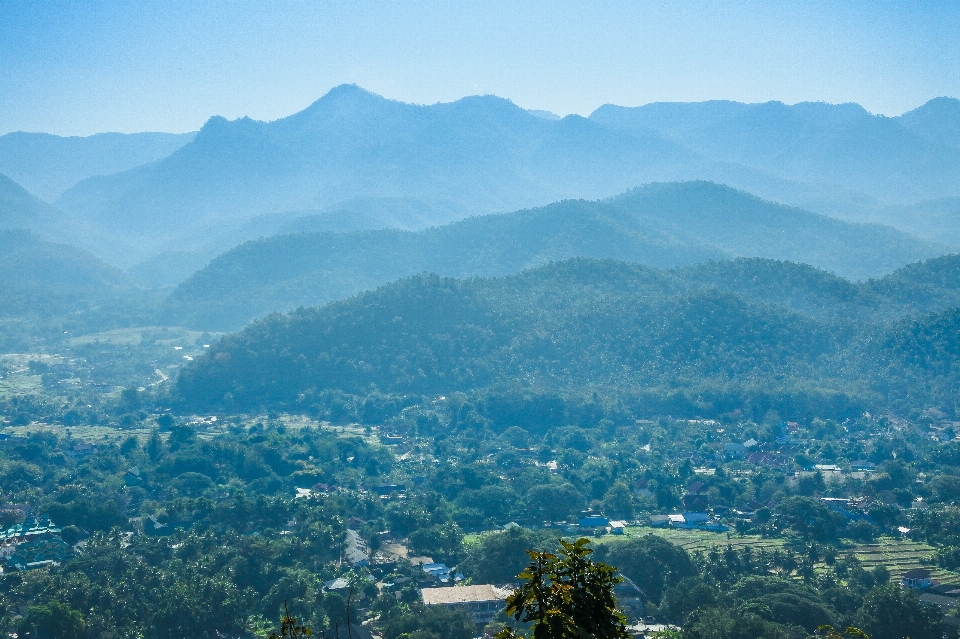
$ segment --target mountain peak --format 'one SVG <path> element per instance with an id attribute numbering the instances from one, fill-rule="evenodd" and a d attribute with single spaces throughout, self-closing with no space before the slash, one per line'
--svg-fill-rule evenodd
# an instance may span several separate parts
<path id="1" fill-rule="evenodd" d="M 356 108 L 361 106 L 382 103 L 395 102 L 354 84 L 341 84 L 331 89 L 320 98 L 298 113 L 293 116 L 311 113 L 316 111 L 328 109 L 332 107 L 339 109 L 348 108 Z"/>

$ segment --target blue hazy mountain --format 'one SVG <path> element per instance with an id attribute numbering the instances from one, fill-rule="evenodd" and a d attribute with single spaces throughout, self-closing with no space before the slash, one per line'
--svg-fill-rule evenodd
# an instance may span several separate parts
<path id="1" fill-rule="evenodd" d="M 897 120 L 910 130 L 938 144 L 946 144 L 960 149 L 960 101 L 954 98 L 940 97 L 929 101 L 922 106 L 900 116 Z"/>
<path id="2" fill-rule="evenodd" d="M 603 201 L 571 200 L 519 212 L 474 217 L 448 225 L 415 232 L 387 229 L 345 233 L 296 233 L 251 241 L 225 253 L 177 287 L 165 304 L 162 321 L 215 330 L 236 328 L 264 314 L 341 299 L 408 275 L 428 271 L 451 277 L 503 275 L 570 257 L 610 258 L 659 267 L 675 267 L 734 257 L 759 257 L 808 263 L 846 276 L 862 278 L 887 273 L 903 265 L 947 252 L 947 248 L 921 241 L 889 227 L 854 224 L 765 201 L 744 192 L 706 182 L 649 185 Z"/>
<path id="3" fill-rule="evenodd" d="M 211 118 L 193 140 L 162 160 L 107 176 L 90 177 L 64 193 L 56 204 L 85 226 L 84 243 L 110 261 L 126 266 L 165 252 L 199 252 L 210 258 L 233 237 L 253 218 L 284 212 L 333 212 L 349 202 L 400 202 L 414 198 L 429 208 L 458 210 L 462 216 L 514 210 L 571 198 L 600 199 L 649 182 L 704 179 L 736 186 L 769 199 L 838 217 L 898 224 L 906 213 L 884 214 L 891 206 L 913 205 L 920 201 L 960 196 L 960 149 L 949 141 L 957 123 L 953 101 L 937 100 L 899 118 L 876 117 L 857 105 L 708 102 L 689 104 L 653 104 L 636 108 L 603 106 L 587 119 L 577 116 L 553 119 L 493 96 L 474 96 L 451 103 L 422 106 L 388 100 L 353 86 L 340 86 L 297 114 L 271 122 Z M 368 226 L 372 217 L 403 229 L 450 222 L 449 217 L 418 218 L 417 224 L 395 222 L 411 212 L 400 206 L 393 216 L 355 206 L 356 224 L 344 219 L 343 229 Z"/>
<path id="4" fill-rule="evenodd" d="M 88 177 L 119 172 L 166 157 L 193 139 L 195 133 L 178 134 L 160 133 L 139 133 L 133 134 L 105 133 L 82 137 L 65 137 L 41 133 L 16 132 L 0 136 L 0 171 L 13 179 L 35 196 L 47 202 L 53 202 L 66 190 Z"/>
<path id="5" fill-rule="evenodd" d="M 800 103 L 792 106 L 777 102 L 751 104 L 717 101 L 698 103 L 656 103 L 634 108 L 604 105 L 591 114 L 590 120 L 626 132 L 663 136 L 708 159 L 746 166 L 787 181 L 843 188 L 890 203 L 903 203 L 960 195 L 960 102 L 940 98 L 896 119 L 874 115 L 856 104 Z"/>
<path id="6" fill-rule="evenodd" d="M 114 175 L 87 179 L 64 194 L 57 204 L 102 232 L 104 251 L 142 251 L 146 245 L 175 251 L 199 236 L 207 237 L 250 217 L 279 211 L 323 209 L 358 198 L 415 198 L 424 202 L 454 203 L 465 211 L 481 213 L 511 210 L 573 197 L 598 198 L 651 181 L 697 176 L 700 160 L 674 143 L 652 136 L 626 135 L 575 115 L 554 121 L 535 116 L 508 101 L 491 96 L 465 98 L 454 103 L 422 106 L 390 101 L 353 86 L 338 87 L 300 113 L 271 123 L 211 118 L 191 142 L 163 160 Z"/>
<path id="7" fill-rule="evenodd" d="M 53 207 L 41 201 L 29 193 L 20 185 L 5 175 L 0 174 L 0 229 L 38 229 L 58 214 Z"/>
<path id="8" fill-rule="evenodd" d="M 219 232 L 180 242 L 183 248 L 161 252 L 124 269 L 141 285 L 152 289 L 178 285 L 216 256 L 247 241 L 280 234 L 330 232 L 339 233 L 366 230 L 390 228 L 405 230 L 417 230 L 469 217 L 471 212 L 455 203 L 441 201 L 427 202 L 414 198 L 383 198 L 359 197 L 325 209 L 292 211 L 259 215 L 240 222 L 238 226 L 222 228 Z"/>

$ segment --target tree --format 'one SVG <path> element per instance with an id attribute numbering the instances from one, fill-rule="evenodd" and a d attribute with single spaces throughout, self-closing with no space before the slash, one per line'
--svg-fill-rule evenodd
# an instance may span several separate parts
<path id="1" fill-rule="evenodd" d="M 42 605 L 30 606 L 18 625 L 18 635 L 25 638 L 36 639 L 83 639 L 86 635 L 86 624 L 79 612 L 68 605 L 56 602 L 50 602 Z"/>
<path id="2" fill-rule="evenodd" d="M 531 489 L 526 496 L 526 501 L 528 508 L 535 516 L 538 521 L 559 521 L 566 520 L 571 513 L 582 509 L 584 504 L 583 497 L 570 483 L 557 485 L 551 484 L 537 486 Z"/>
<path id="3" fill-rule="evenodd" d="M 297 625 L 297 619 L 291 616 L 288 609 L 286 600 L 284 602 L 284 614 L 281 619 L 280 630 L 280 635 L 270 632 L 269 639 L 303 639 L 312 636 L 312 630 L 308 627 Z"/>
<path id="4" fill-rule="evenodd" d="M 896 583 L 873 588 L 865 599 L 856 617 L 857 625 L 865 631 L 874 639 L 939 639 L 942 634 L 942 626 L 941 615 L 937 607 L 923 604 L 915 592 L 907 589 L 901 589 Z"/>
<path id="5" fill-rule="evenodd" d="M 632 495 L 629 487 L 622 480 L 614 483 L 607 493 L 604 499 L 604 508 L 607 513 L 617 517 L 627 518 L 628 519 L 633 517 L 634 511 Z"/>
<path id="6" fill-rule="evenodd" d="M 462 571 L 478 583 L 504 583 L 515 581 L 517 574 L 523 570 L 527 559 L 526 550 L 545 547 L 545 540 L 537 533 L 521 527 L 515 527 L 502 532 L 484 536 L 480 543 L 470 549 L 466 558 L 459 566 Z"/>
<path id="7" fill-rule="evenodd" d="M 826 542 L 836 541 L 838 531 L 845 521 L 843 516 L 833 511 L 820 500 L 799 496 L 786 498 L 776 509 L 778 514 L 799 534 L 805 539 Z"/>
<path id="8" fill-rule="evenodd" d="M 472 618 L 462 611 L 455 610 L 442 606 L 428 606 L 414 609 L 394 619 L 385 632 L 385 639 L 411 638 L 420 639 L 471 639 L 476 636 L 476 625 Z"/>
<path id="9" fill-rule="evenodd" d="M 524 582 L 507 599 L 506 615 L 523 623 L 532 623 L 532 639 L 626 639 L 630 637 L 625 625 L 625 618 L 616 607 L 613 589 L 623 578 L 616 576 L 616 569 L 606 564 L 589 559 L 592 550 L 587 539 L 581 538 L 575 544 L 560 540 L 561 547 L 557 554 L 528 551 L 532 563 L 519 576 Z M 508 626 L 496 635 L 498 639 L 516 639 L 521 636 L 516 628 Z"/>
<path id="10" fill-rule="evenodd" d="M 648 600 L 659 603 L 666 587 L 674 585 L 683 579 L 697 575 L 696 567 L 687 552 L 682 548 L 656 535 L 648 534 L 641 538 L 628 540 L 612 545 L 606 559 L 614 564 L 642 590 Z"/>
<path id="11" fill-rule="evenodd" d="M 450 522 L 442 524 L 419 529 L 411 533 L 409 537 L 411 548 L 417 555 L 426 555 L 442 561 L 456 561 L 462 548 L 463 532 L 457 524 Z"/>

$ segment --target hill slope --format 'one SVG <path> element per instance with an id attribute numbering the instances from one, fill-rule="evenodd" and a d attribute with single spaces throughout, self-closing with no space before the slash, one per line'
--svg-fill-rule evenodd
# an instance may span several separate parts
<path id="1" fill-rule="evenodd" d="M 484 216 L 414 233 L 386 229 L 348 234 L 317 233 L 280 236 L 247 243 L 219 257 L 179 286 L 165 304 L 164 321 L 217 330 L 237 328 L 259 315 L 337 300 L 402 277 L 426 271 L 452 277 L 503 275 L 548 262 L 574 257 L 613 258 L 662 268 L 741 256 L 801 261 L 853 277 L 883 274 L 909 262 L 941 253 L 946 249 L 923 243 L 890 228 L 850 224 L 764 201 L 733 189 L 707 183 L 651 185 L 601 202 L 570 201 L 509 214 Z"/>
<path id="2" fill-rule="evenodd" d="M 833 348 L 830 334 L 814 321 L 788 313 L 772 313 L 735 297 L 713 291 L 682 292 L 672 276 L 640 266 L 608 261 L 573 260 L 499 279 L 450 280 L 430 275 L 410 278 L 354 298 L 317 309 L 302 309 L 288 316 L 274 315 L 219 343 L 180 375 L 176 392 L 191 406 L 213 406 L 231 402 L 246 406 L 294 402 L 331 388 L 355 393 L 375 387 L 385 392 L 443 393 L 481 388 L 502 383 L 526 385 L 673 383 L 679 380 L 758 381 L 762 376 L 804 369 L 818 363 Z"/>
<path id="3" fill-rule="evenodd" d="M 50 206 L 42 202 L 33 196 L 13 180 L 4 175 L 0 174 L 0 229 L 35 229 L 43 225 L 52 217 L 56 215 L 55 210 Z"/>
<path id="4" fill-rule="evenodd" d="M 447 395 L 458 391 L 509 396 L 563 392 L 590 393 L 593 388 L 629 402 L 654 402 L 660 411 L 715 415 L 743 409 L 756 414 L 780 406 L 795 414 L 855 416 L 866 410 L 937 406 L 951 411 L 960 387 L 960 311 L 955 307 L 887 322 L 875 312 L 896 301 L 883 296 L 874 282 L 857 285 L 801 265 L 746 259 L 666 271 L 616 261 L 575 258 L 500 278 L 450 279 L 421 274 L 327 306 L 272 315 L 221 341 L 180 373 L 175 398 L 189 409 L 248 408 L 283 406 L 303 410 L 332 401 L 330 393 Z M 879 281 L 891 290 L 944 280 L 955 265 L 933 261 Z M 791 305 L 814 311 L 798 314 Z"/>
<path id="5" fill-rule="evenodd" d="M 106 133 L 83 137 L 64 137 L 41 133 L 16 132 L 0 136 L 0 172 L 10 176 L 35 196 L 47 202 L 53 202 L 66 190 L 82 180 L 95 175 L 107 175 L 161 159 L 190 141 L 196 134 L 140 133 L 134 134 Z"/>
<path id="6" fill-rule="evenodd" d="M 23 230 L 0 230 L 0 296 L 3 300 L 0 311 L 3 317 L 31 316 L 48 318 L 67 314 L 86 307 L 93 303 L 111 299 L 131 285 L 122 272 L 105 264 L 90 254 L 75 247 L 47 242 L 31 232 Z"/>

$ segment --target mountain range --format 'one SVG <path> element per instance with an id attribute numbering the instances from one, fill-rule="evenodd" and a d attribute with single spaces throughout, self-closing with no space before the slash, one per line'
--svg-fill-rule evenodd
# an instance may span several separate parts
<path id="1" fill-rule="evenodd" d="M 706 179 L 744 189 L 768 199 L 847 219 L 909 225 L 910 211 L 900 208 L 926 201 L 960 196 L 960 143 L 955 140 L 960 115 L 957 100 L 938 99 L 896 119 L 876 116 L 855 105 L 708 102 L 693 104 L 655 104 L 634 108 L 603 106 L 588 117 L 550 119 L 493 96 L 468 97 L 451 103 L 422 106 L 391 101 L 353 86 L 340 86 L 297 114 L 271 122 L 211 118 L 191 141 L 163 159 L 111 175 L 89 177 L 63 193 L 56 202 L 80 230 L 78 240 L 113 263 L 127 266 L 164 252 L 200 251 L 208 260 L 254 218 L 292 212 L 334 212 L 361 198 L 370 206 L 353 208 L 358 217 L 376 225 L 418 228 L 478 214 L 509 211 L 571 198 L 601 199 L 650 182 Z M 443 211 L 407 222 L 401 203 L 413 199 L 426 211 Z"/>
<path id="2" fill-rule="evenodd" d="M 209 330 L 233 330 L 262 315 L 337 300 L 415 273 L 431 272 L 452 278 L 504 275 L 549 262 L 576 257 L 611 258 L 658 267 L 674 267 L 736 257 L 762 257 L 803 262 L 857 279 L 887 274 L 902 265 L 948 252 L 946 247 L 921 241 L 889 227 L 845 222 L 766 201 L 729 187 L 703 182 L 648 185 L 602 201 L 571 200 L 519 212 L 474 217 L 447 225 L 415 232 L 387 229 L 342 233 L 321 232 L 280 235 L 249 242 L 223 254 L 178 286 L 163 305 L 162 322 Z"/>
<path id="3" fill-rule="evenodd" d="M 108 175 L 162 159 L 192 140 L 195 134 L 143 133 L 128 134 L 116 133 L 105 133 L 82 137 L 67 137 L 41 133 L 14 132 L 0 136 L 0 172 L 15 181 L 36 197 L 46 202 L 53 202 L 65 191 L 82 180 L 97 175 Z"/>

